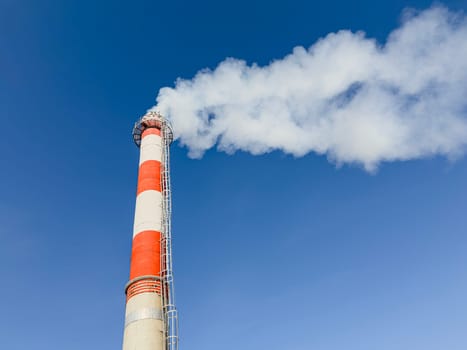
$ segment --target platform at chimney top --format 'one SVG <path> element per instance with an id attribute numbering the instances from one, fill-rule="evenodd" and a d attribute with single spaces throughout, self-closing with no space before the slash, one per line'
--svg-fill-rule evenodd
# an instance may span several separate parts
<path id="1" fill-rule="evenodd" d="M 173 141 L 173 134 L 172 129 L 170 125 L 166 119 L 157 111 L 149 111 L 135 123 L 133 130 L 133 139 L 136 145 L 140 148 L 142 133 L 148 128 L 156 128 L 160 130 L 164 138 L 168 138 L 169 144 Z"/>

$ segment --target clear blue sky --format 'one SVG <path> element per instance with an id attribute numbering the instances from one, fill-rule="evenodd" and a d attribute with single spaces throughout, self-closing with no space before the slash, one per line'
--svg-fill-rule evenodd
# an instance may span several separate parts
<path id="1" fill-rule="evenodd" d="M 191 78 L 200 68 L 213 67 L 228 55 L 263 64 L 289 53 L 295 45 L 309 46 L 326 33 L 340 29 L 363 30 L 382 41 L 397 24 L 403 7 L 427 8 L 430 1 L 234 1 L 39 1 L 1 0 L 0 5 L 0 117 L 2 133 L 0 140 L 0 256 L 1 290 L 0 349 L 73 350 L 91 349 L 112 350 L 121 348 L 125 300 L 123 289 L 128 277 L 138 158 L 138 151 L 130 139 L 133 122 L 153 104 L 159 87 L 171 85 L 177 77 Z M 334 350 L 463 350 L 467 349 L 467 159 L 452 162 L 439 158 L 384 164 L 374 176 L 353 165 L 337 168 L 323 157 L 312 154 L 298 160 L 278 152 L 256 157 L 241 152 L 231 156 L 210 150 L 202 160 L 191 160 L 176 143 L 172 149 L 176 290 L 180 319 L 181 350 L 255 349 Z M 452 10 L 467 10 L 467 0 L 444 2 Z"/>

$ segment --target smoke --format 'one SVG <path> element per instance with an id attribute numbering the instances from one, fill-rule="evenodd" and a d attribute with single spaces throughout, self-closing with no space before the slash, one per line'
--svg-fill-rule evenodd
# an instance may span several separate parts
<path id="1" fill-rule="evenodd" d="M 421 12 L 405 11 L 401 26 L 390 33 L 384 45 L 366 36 L 364 32 L 353 33 L 345 30 L 329 34 L 307 49 L 296 46 L 291 54 L 266 66 L 249 65 L 243 60 L 227 58 L 213 70 L 200 70 L 192 80 L 178 79 L 174 88 L 164 87 L 159 92 L 155 108 L 170 119 L 180 143 L 188 147 L 190 157 L 201 157 L 205 151 L 213 147 L 229 153 L 241 150 L 257 155 L 276 150 L 299 157 L 311 152 L 327 155 L 330 160 L 338 164 L 357 163 L 372 171 L 382 162 L 413 159 L 438 155 L 455 158 L 463 154 L 467 143 L 467 21 L 463 14 L 451 12 L 443 7 L 435 7 Z"/>

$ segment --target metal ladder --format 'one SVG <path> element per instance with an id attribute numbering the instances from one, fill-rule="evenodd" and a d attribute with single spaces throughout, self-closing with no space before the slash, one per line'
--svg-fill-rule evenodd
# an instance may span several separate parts
<path id="1" fill-rule="evenodd" d="M 163 213 L 162 220 L 161 260 L 162 294 L 162 303 L 164 319 L 164 328 L 166 342 L 165 346 L 165 350 L 178 350 L 178 315 L 175 303 L 174 284 L 172 260 L 172 246 L 171 223 L 171 195 L 170 172 L 170 152 L 169 148 L 172 140 L 172 131 L 170 125 L 163 119 L 161 128 L 163 141 L 162 158 L 162 170 L 161 174 L 162 188 L 162 195 L 163 199 L 162 208 Z"/>

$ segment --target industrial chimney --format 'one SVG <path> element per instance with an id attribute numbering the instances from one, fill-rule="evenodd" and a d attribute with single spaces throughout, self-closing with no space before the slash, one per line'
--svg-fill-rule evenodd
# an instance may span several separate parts
<path id="1" fill-rule="evenodd" d="M 150 111 L 135 124 L 133 131 L 133 138 L 140 151 L 139 169 L 133 235 L 129 283 L 125 286 L 126 301 L 125 325 L 123 343 L 123 350 L 178 350 L 178 321 L 174 298 L 171 243 L 171 216 L 170 163 L 169 146 L 173 139 L 171 127 L 165 119 L 157 112 Z"/>

